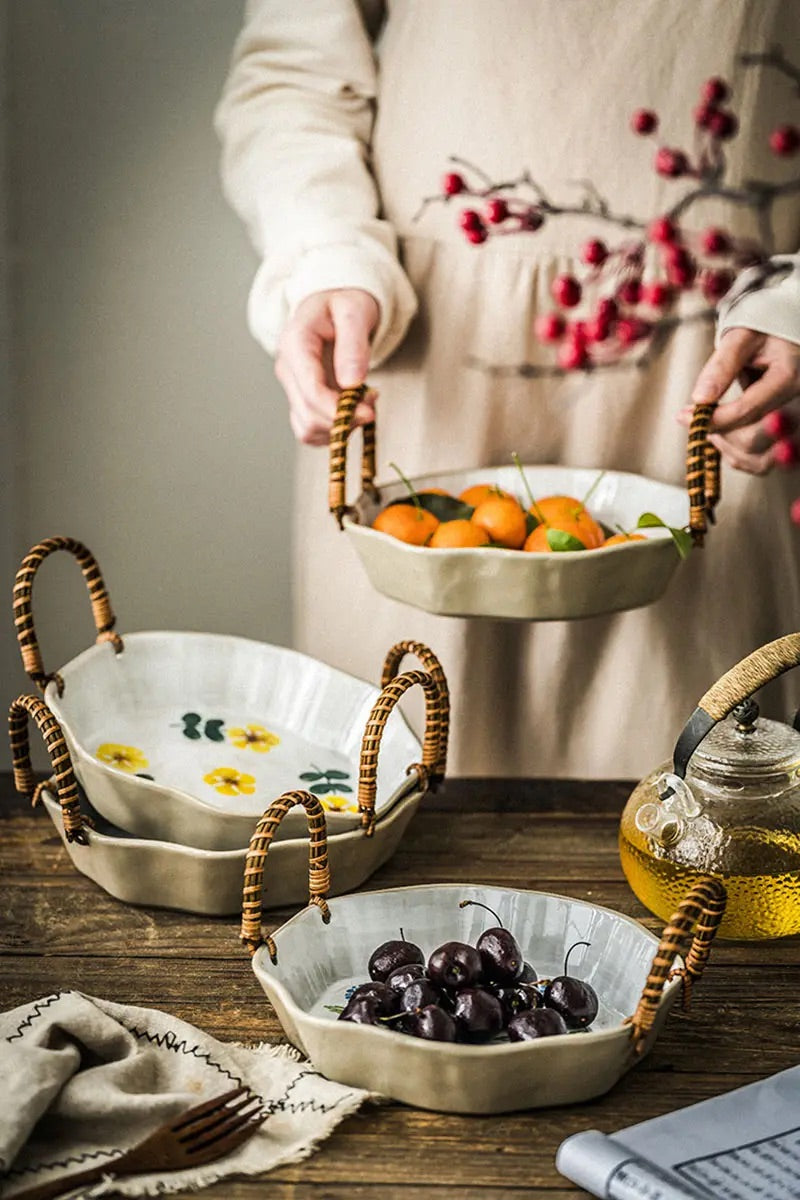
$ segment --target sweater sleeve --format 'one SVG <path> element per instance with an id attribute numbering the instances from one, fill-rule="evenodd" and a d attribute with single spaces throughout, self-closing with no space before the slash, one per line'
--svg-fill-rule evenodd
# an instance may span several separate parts
<path id="1" fill-rule="evenodd" d="M 775 336 L 800 344 L 800 254 L 774 256 L 766 265 L 751 267 L 743 272 L 719 305 L 717 332 L 717 342 L 729 328 L 740 327 Z"/>
<path id="2" fill-rule="evenodd" d="M 248 0 L 244 27 L 234 48 L 230 72 L 215 114 L 215 127 L 222 144 L 222 180 L 226 197 L 244 221 L 261 260 L 247 303 L 250 331 L 267 351 L 274 354 L 282 326 L 305 297 L 330 288 L 361 288 L 374 296 L 380 307 L 379 324 L 373 339 L 372 366 L 386 358 L 399 345 L 416 310 L 416 297 L 398 259 L 395 233 L 379 215 L 379 199 L 368 161 L 377 87 L 376 61 L 367 26 L 374 28 L 380 5 L 371 0 Z"/>

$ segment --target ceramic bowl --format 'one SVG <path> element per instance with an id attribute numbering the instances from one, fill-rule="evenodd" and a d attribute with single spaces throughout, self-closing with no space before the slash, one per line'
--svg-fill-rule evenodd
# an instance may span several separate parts
<path id="1" fill-rule="evenodd" d="M 435 614 L 533 620 L 574 619 L 639 607 L 653 602 L 663 594 L 680 559 L 668 530 L 657 528 L 642 530 L 648 540 L 577 553 L 527 553 L 499 548 L 434 549 L 412 546 L 369 527 L 382 506 L 407 495 L 403 482 L 379 484 L 380 502 L 364 492 L 343 522 L 376 591 Z M 652 512 L 673 528 L 686 527 L 689 511 L 686 490 L 627 472 L 605 471 L 589 500 L 591 514 L 613 531 L 618 525 L 631 531 L 642 513 Z M 474 483 L 495 483 L 513 494 L 522 495 L 520 475 L 514 465 L 420 476 L 412 480 L 417 490 L 439 486 L 456 495 Z M 535 497 L 561 493 L 583 498 L 598 478 L 598 471 L 554 466 L 530 466 L 523 468 Z"/>
<path id="2" fill-rule="evenodd" d="M 62 811 L 53 789 L 45 788 L 41 793 L 42 802 L 60 835 L 75 867 L 113 897 L 130 904 L 179 910 L 199 914 L 228 916 L 241 910 L 244 868 L 247 849 L 212 851 L 162 841 L 138 838 L 114 827 L 97 814 L 82 795 L 81 810 L 96 821 L 97 829 L 86 830 L 86 844 L 66 838 Z M 424 794 L 411 778 L 411 791 L 384 809 L 377 820 L 373 837 L 365 838 L 359 829 L 334 835 L 327 840 L 334 890 L 348 891 L 359 886 L 394 853 Z M 263 905 L 268 909 L 303 903 L 306 893 L 305 873 L 309 852 L 307 836 L 276 841 L 271 848 L 264 880 Z"/>
<path id="3" fill-rule="evenodd" d="M 607 1091 L 650 1048 L 680 988 L 678 978 L 664 984 L 650 1030 L 635 1049 L 632 1025 L 623 1023 L 635 1013 L 659 945 L 658 939 L 632 919 L 605 908 L 558 895 L 496 887 L 447 884 L 401 888 L 338 897 L 330 901 L 330 922 L 325 924 L 318 909 L 309 906 L 273 933 L 277 961 L 272 962 L 266 944 L 258 947 L 252 966 L 290 1041 L 307 1056 L 316 1069 L 333 1080 L 376 1092 L 411 1105 L 437 1111 L 486 1114 L 586 1101 Z M 502 1042 L 474 1045 L 430 1042 L 380 1028 L 341 1022 L 330 1008 L 343 1005 L 348 988 L 367 980 L 369 955 L 382 942 L 399 936 L 399 928 L 428 955 L 443 942 L 456 939 L 473 943 L 495 920 L 479 908 L 458 906 L 464 898 L 488 904 L 514 934 L 540 978 L 561 974 L 566 950 L 577 941 L 589 941 L 589 948 L 579 947 L 570 955 L 570 973 L 589 981 L 600 998 L 599 1014 L 590 1030 L 519 1043 Z"/>
<path id="4" fill-rule="evenodd" d="M 46 688 L 45 699 L 63 729 L 77 776 L 95 808 L 115 826 L 145 838 L 180 843 L 207 850 L 242 851 L 259 816 L 275 796 L 294 787 L 309 788 L 326 808 L 331 835 L 358 828 L 360 820 L 357 798 L 362 737 L 380 689 L 297 652 L 239 637 L 187 632 L 142 632 L 123 635 L 124 649 L 116 654 L 109 644 L 94 645 L 60 669 L 63 695 L 54 680 Z M 389 714 L 381 740 L 377 766 L 376 812 L 380 817 L 407 788 L 407 768 L 421 759 L 420 743 L 396 709 Z M 292 812 L 278 834 L 284 839 L 306 835 L 303 813 Z"/>

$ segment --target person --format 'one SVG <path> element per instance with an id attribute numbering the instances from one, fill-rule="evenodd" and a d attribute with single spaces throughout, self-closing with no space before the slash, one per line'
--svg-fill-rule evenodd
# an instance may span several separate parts
<path id="1" fill-rule="evenodd" d="M 800 6 L 791 0 L 728 0 L 722 22 L 718 5 L 704 0 L 641 0 L 634 6 L 610 0 L 410 0 L 384 5 L 377 0 L 251 0 L 216 116 L 225 193 L 246 224 L 261 260 L 247 305 L 250 329 L 274 360 L 299 445 L 295 497 L 295 630 L 297 648 L 352 673 L 375 680 L 384 651 L 401 636 L 426 641 L 442 659 L 454 699 L 450 768 L 455 774 L 636 779 L 666 756 L 700 696 L 731 665 L 763 643 L 797 628 L 800 611 L 799 535 L 788 514 L 796 483 L 791 471 L 772 470 L 775 455 L 762 416 L 790 404 L 800 388 L 800 269 L 756 275 L 730 297 L 718 331 L 691 316 L 708 303 L 693 290 L 678 301 L 680 322 L 646 367 L 534 377 L 476 369 L 474 357 L 491 364 L 547 363 L 552 352 L 531 333 L 535 315 L 552 308 L 551 286 L 561 273 L 581 274 L 579 250 L 588 238 L 620 236 L 595 214 L 550 217 L 537 232 L 468 245 L 450 203 L 419 205 L 437 189 L 451 155 L 475 164 L 493 180 L 515 179 L 525 168 L 550 197 L 576 197 L 575 180 L 590 180 L 615 211 L 649 218 L 666 211 L 688 183 L 652 170 L 653 149 L 627 127 L 632 108 L 655 110 L 663 137 L 678 145 L 691 142 L 694 98 L 709 76 L 728 81 L 742 132 L 724 144 L 729 180 L 792 178 L 792 163 L 769 150 L 769 130 L 798 116 L 794 80 L 767 63 L 744 65 L 740 52 L 800 46 Z M 747 369 L 751 383 L 717 408 L 712 435 L 723 456 L 723 496 L 708 544 L 679 567 L 664 598 L 646 608 L 573 622 L 527 623 L 437 618 L 373 592 L 346 536 L 327 513 L 327 442 L 339 387 L 370 382 L 356 420 L 377 419 L 380 481 L 392 459 L 409 475 L 505 464 L 516 450 L 524 462 L 627 470 L 683 486 L 688 412 L 703 397 L 721 398 Z M 710 194 L 684 215 L 691 230 L 718 224 L 745 239 L 758 233 L 757 216 L 749 206 Z M 776 251 L 792 256 L 800 244 L 800 208 L 797 190 L 778 197 L 771 212 Z M 785 720 L 800 685 L 786 676 L 768 694 L 767 711 Z"/>

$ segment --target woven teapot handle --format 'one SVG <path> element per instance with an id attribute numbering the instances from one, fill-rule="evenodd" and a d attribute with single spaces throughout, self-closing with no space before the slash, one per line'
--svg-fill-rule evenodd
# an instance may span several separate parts
<path id="1" fill-rule="evenodd" d="M 688 436 L 686 478 L 690 509 L 689 527 L 694 544 L 702 547 L 709 519 L 713 524 L 715 510 L 720 498 L 720 453 L 708 440 L 709 427 L 717 402 L 703 403 L 695 406 Z"/>
<path id="2" fill-rule="evenodd" d="M 423 643 L 412 640 L 404 640 L 394 645 L 389 651 L 385 659 L 381 679 L 381 688 L 386 687 L 396 676 L 403 658 L 407 655 L 414 655 L 428 673 L 432 675 L 439 689 L 441 706 L 439 742 L 439 760 L 434 771 L 430 777 L 430 783 L 433 788 L 445 776 L 449 733 L 450 698 L 448 684 L 440 661 L 430 648 Z"/>
<path id="3" fill-rule="evenodd" d="M 330 915 L 326 900 L 330 886 L 325 815 L 319 800 L 308 791 L 296 790 L 286 792 L 273 802 L 260 818 L 250 841 L 245 863 L 242 909 L 241 939 L 252 956 L 264 940 L 273 963 L 277 962 L 277 949 L 271 936 L 262 937 L 261 921 L 264 867 L 267 852 L 281 821 L 295 805 L 303 805 L 306 811 L 309 834 L 309 904 L 319 907 L 324 922 L 328 923 Z"/>
<path id="4" fill-rule="evenodd" d="M 674 753 L 674 771 L 680 778 L 684 777 L 691 756 L 713 727 L 731 713 L 733 709 L 766 684 L 792 668 L 800 665 L 800 632 L 780 638 L 761 647 L 739 662 L 721 677 L 704 695 L 678 738 Z"/>
<path id="5" fill-rule="evenodd" d="M 358 802 L 362 828 L 366 836 L 373 836 L 376 818 L 375 812 L 378 754 L 382 736 L 388 717 L 400 699 L 411 686 L 420 685 L 424 691 L 426 712 L 422 762 L 407 767 L 407 775 L 416 772 L 422 791 L 427 790 L 433 780 L 439 780 L 439 768 L 444 769 L 446 748 L 447 712 L 447 700 L 433 674 L 427 671 L 412 670 L 396 676 L 384 685 L 370 713 L 362 740 L 359 775 Z"/>
<path id="6" fill-rule="evenodd" d="M 89 821 L 80 813 L 77 786 L 69 752 L 59 723 L 45 702 L 34 695 L 22 695 L 12 702 L 9 709 L 9 732 L 15 785 L 17 792 L 31 799 L 33 805 L 39 803 L 42 790 L 48 783 L 37 784 L 30 760 L 28 725 L 29 718 L 34 721 L 44 740 L 55 777 L 55 786 L 62 813 L 65 835 L 68 841 L 88 844 L 87 828 Z"/>
<path id="7" fill-rule="evenodd" d="M 116 621 L 105 584 L 96 560 L 86 546 L 72 538 L 59 536 L 45 540 L 33 547 L 26 555 L 17 573 L 14 588 L 14 620 L 24 668 L 33 682 L 43 691 L 50 681 L 55 681 L 60 695 L 63 690 L 63 682 L 57 673 L 49 674 L 45 671 L 35 631 L 32 604 L 32 584 L 38 568 L 47 557 L 58 550 L 64 550 L 74 555 L 81 569 L 88 589 L 97 636 L 96 643 L 110 641 L 117 654 L 124 649 L 121 637 L 113 631 Z"/>
<path id="8" fill-rule="evenodd" d="M 699 881 L 688 893 L 670 919 L 664 930 L 635 1013 L 628 1021 L 631 1026 L 635 1054 L 644 1051 L 648 1035 L 653 1026 L 665 983 L 677 974 L 682 978 L 684 1007 L 688 1005 L 693 984 L 700 978 L 709 957 L 711 945 L 725 910 L 727 893 L 721 882 L 713 878 L 707 878 Z M 673 965 L 675 957 L 685 953 L 685 966 L 674 972 Z"/>
<path id="9" fill-rule="evenodd" d="M 346 473 L 347 443 L 352 430 L 352 420 L 357 405 L 366 393 L 367 388 L 364 384 L 357 387 L 345 389 L 340 393 L 336 415 L 330 436 L 329 493 L 329 510 L 335 517 L 341 530 L 345 514 L 354 511 L 346 502 Z M 362 490 L 377 501 L 379 494 L 374 484 L 375 466 L 375 421 L 362 426 L 362 457 L 361 478 Z"/>

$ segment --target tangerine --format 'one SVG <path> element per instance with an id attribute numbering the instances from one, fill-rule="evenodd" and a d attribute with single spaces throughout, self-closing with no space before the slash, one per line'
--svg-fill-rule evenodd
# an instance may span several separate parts
<path id="1" fill-rule="evenodd" d="M 433 487 L 426 487 L 419 489 L 417 495 L 430 495 L 432 494 L 446 496 L 451 496 L 452 494 L 444 488 L 431 486 Z"/>
<path id="2" fill-rule="evenodd" d="M 552 530 L 565 533 L 577 539 L 585 549 L 593 549 L 598 547 L 594 543 L 590 545 L 585 541 L 586 531 L 585 524 L 573 518 L 572 522 L 564 519 L 557 524 L 539 524 L 526 538 L 523 549 L 529 552 L 553 552 L 547 537 L 549 531 Z"/>
<path id="3" fill-rule="evenodd" d="M 476 484 L 468 487 L 460 493 L 458 499 L 471 506 L 476 507 L 485 500 L 491 497 L 509 497 L 511 494 L 493 484 Z"/>
<path id="4" fill-rule="evenodd" d="M 409 544 L 421 546 L 426 545 L 439 525 L 439 521 L 434 515 L 415 505 L 398 503 L 385 507 L 375 518 L 372 527 L 377 530 Z"/>
<path id="5" fill-rule="evenodd" d="M 603 547 L 615 545 L 633 541 L 646 541 L 647 539 L 643 534 L 620 532 L 606 538 L 602 544 Z"/>
<path id="6" fill-rule="evenodd" d="M 521 549 L 526 536 L 526 515 L 518 502 L 513 496 L 503 495 L 490 495 L 476 506 L 470 520 L 484 529 L 493 543 L 512 549 Z"/>
<path id="7" fill-rule="evenodd" d="M 490 537 L 486 530 L 479 525 L 468 519 L 454 519 L 447 521 L 441 522 L 433 534 L 428 545 L 432 548 L 480 547 L 490 544 Z"/>
<path id="8" fill-rule="evenodd" d="M 589 549 L 596 548 L 603 544 L 605 537 L 602 527 L 595 521 L 581 500 L 569 496 L 555 495 L 542 498 L 529 508 L 529 512 L 537 519 L 544 522 L 550 528 L 563 529 L 577 537 Z"/>

